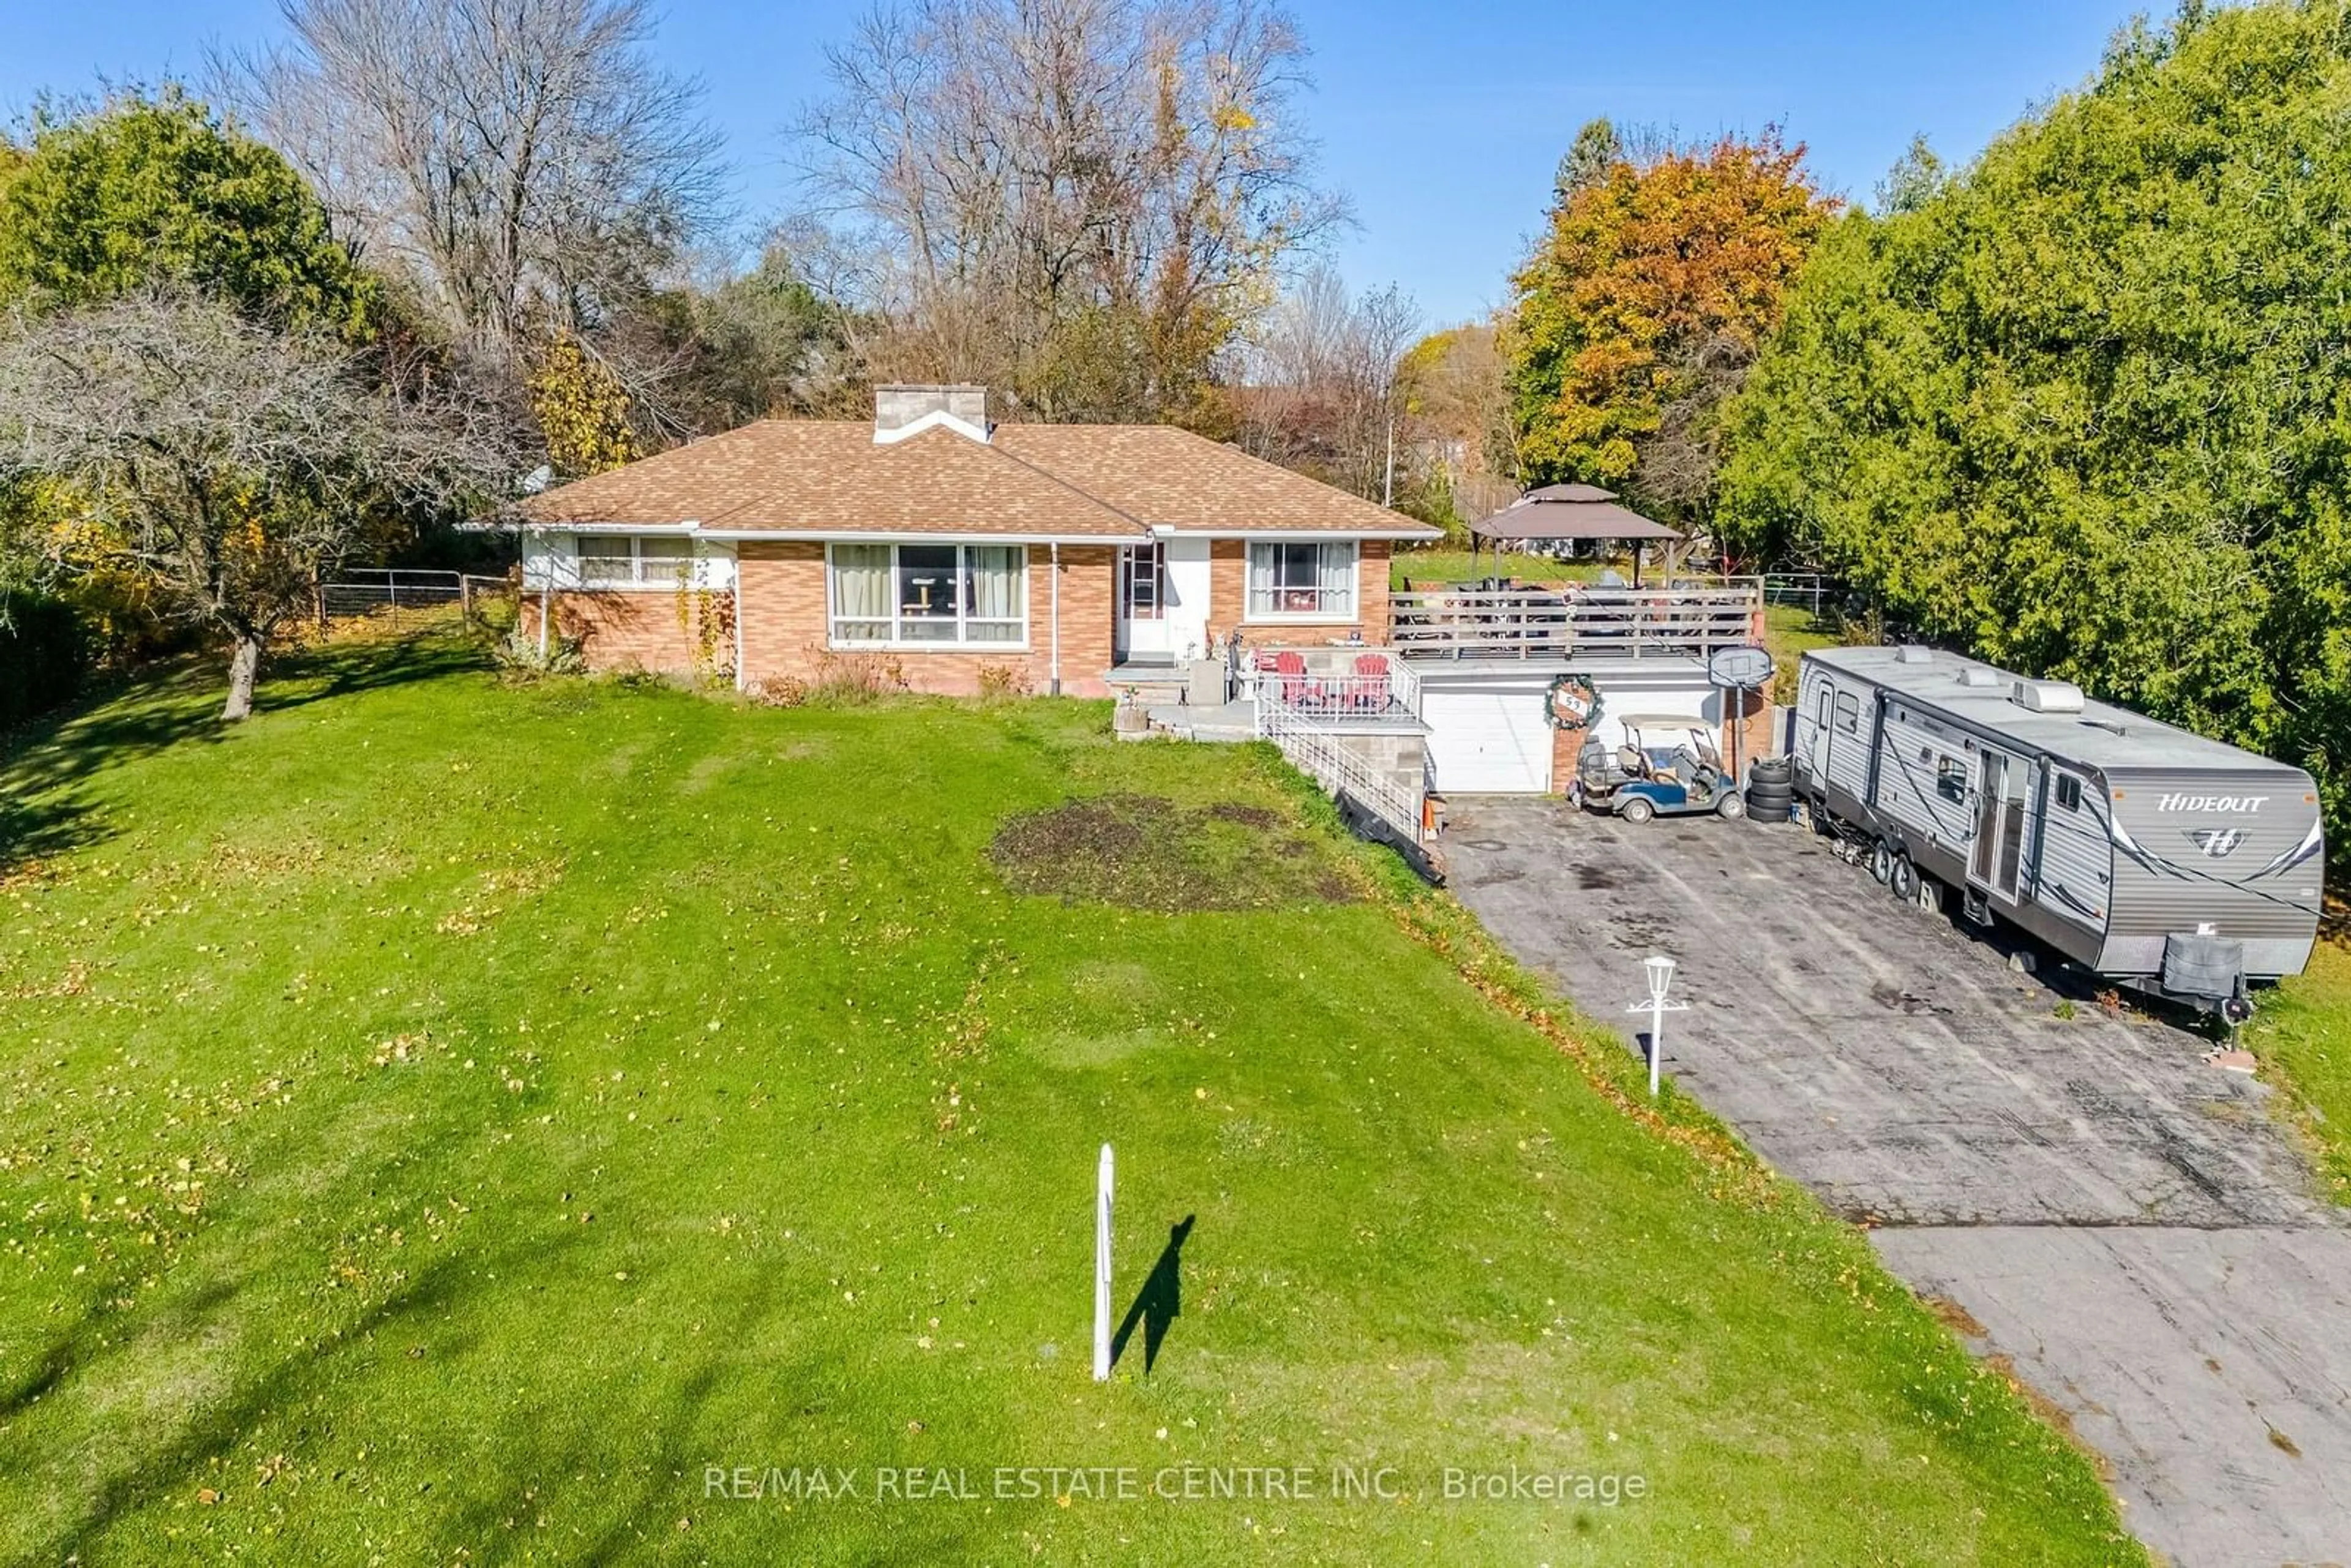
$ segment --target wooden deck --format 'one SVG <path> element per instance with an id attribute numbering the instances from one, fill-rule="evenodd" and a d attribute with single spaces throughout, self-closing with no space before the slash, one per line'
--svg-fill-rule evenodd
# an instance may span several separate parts
<path id="1" fill-rule="evenodd" d="M 1762 586 L 1760 579 L 1728 579 L 1705 585 L 1639 589 L 1572 585 L 1566 589 L 1442 587 L 1392 594 L 1390 644 L 1406 657 L 1492 660 L 1581 660 L 1707 656 L 1721 648 L 1751 644 L 1761 641 Z"/>

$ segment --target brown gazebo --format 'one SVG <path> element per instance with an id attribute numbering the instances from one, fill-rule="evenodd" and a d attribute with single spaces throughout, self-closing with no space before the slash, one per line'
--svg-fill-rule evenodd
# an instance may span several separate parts
<path id="1" fill-rule="evenodd" d="M 1667 526 L 1644 517 L 1619 504 L 1614 493 L 1594 486 L 1571 483 L 1544 486 L 1526 492 L 1508 507 L 1470 525 L 1473 560 L 1480 538 L 1497 541 L 1629 540 L 1635 543 L 1634 586 L 1639 585 L 1646 543 L 1655 540 L 1682 543 L 1687 537 Z"/>

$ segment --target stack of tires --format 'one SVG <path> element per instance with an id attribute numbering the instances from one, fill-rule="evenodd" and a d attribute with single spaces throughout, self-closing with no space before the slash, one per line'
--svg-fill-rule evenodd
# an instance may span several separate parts
<path id="1" fill-rule="evenodd" d="M 1793 802 L 1791 761 L 1786 756 L 1757 759 L 1750 768 L 1746 794 L 1747 813 L 1750 820 L 1761 823 L 1784 823 L 1792 818 Z"/>

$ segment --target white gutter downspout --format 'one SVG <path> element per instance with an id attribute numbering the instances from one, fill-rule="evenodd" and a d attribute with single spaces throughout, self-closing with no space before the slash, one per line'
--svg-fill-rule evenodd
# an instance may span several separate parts
<path id="1" fill-rule="evenodd" d="M 1052 695 L 1061 695 L 1059 566 L 1059 541 L 1050 544 L 1050 690 Z"/>

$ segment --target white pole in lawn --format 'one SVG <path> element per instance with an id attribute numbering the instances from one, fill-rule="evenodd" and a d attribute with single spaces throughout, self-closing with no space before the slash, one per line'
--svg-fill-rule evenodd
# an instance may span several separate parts
<path id="1" fill-rule="evenodd" d="M 1687 1009 L 1688 1003 L 1667 1001 L 1667 993 L 1675 967 L 1674 959 L 1662 956 L 1654 956 L 1643 961 L 1649 996 L 1647 999 L 1631 1005 L 1626 1010 L 1631 1013 L 1649 1012 L 1652 1025 L 1649 1034 L 1649 1093 L 1653 1099 L 1658 1095 L 1661 1084 L 1662 1042 L 1662 1022 L 1665 1012 Z"/>
<path id="2" fill-rule="evenodd" d="M 1112 1343 L 1112 1211 L 1113 1183 L 1113 1155 L 1111 1145 L 1102 1145 L 1098 1171 L 1097 1226 L 1094 1294 L 1093 1380 L 1107 1381 L 1111 1371 Z"/>

